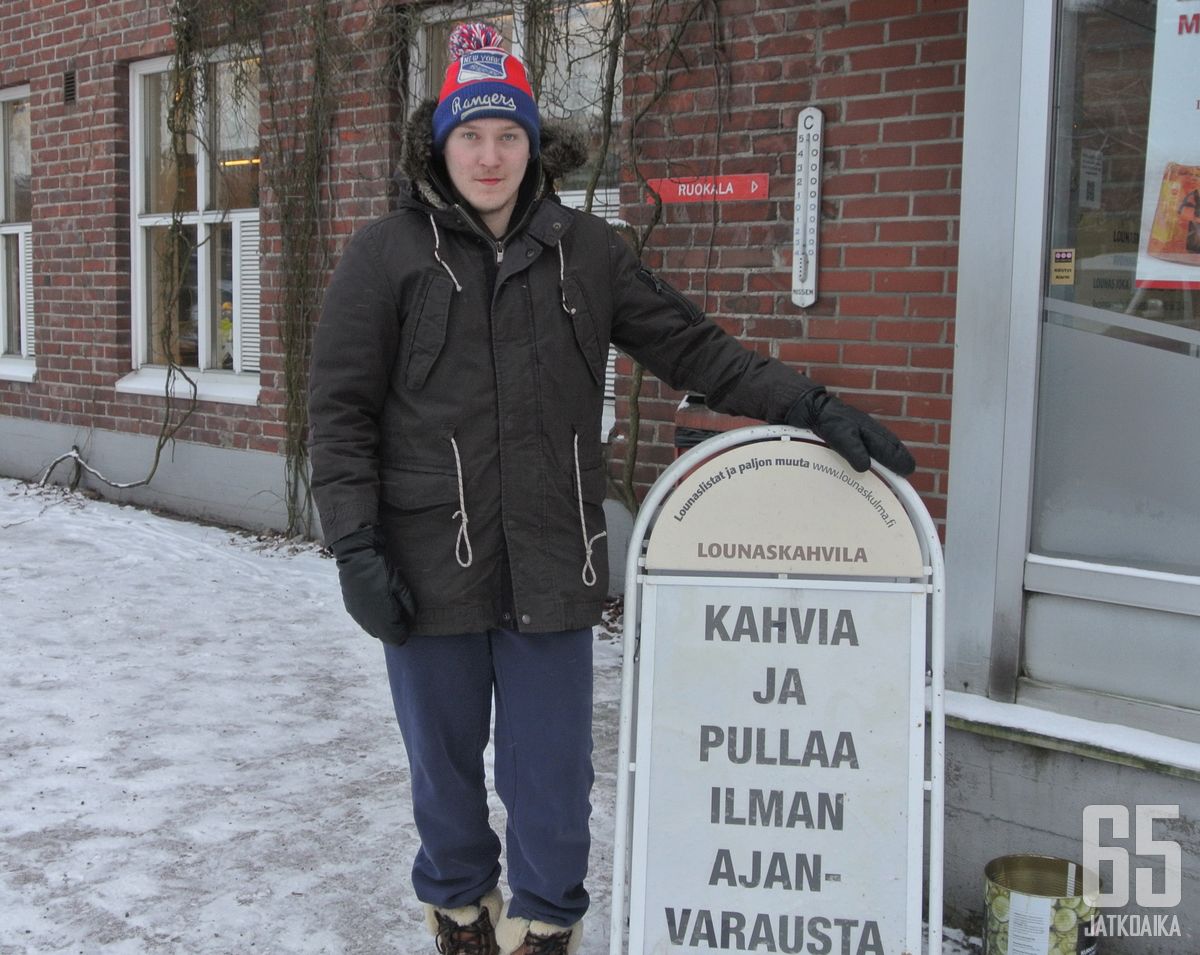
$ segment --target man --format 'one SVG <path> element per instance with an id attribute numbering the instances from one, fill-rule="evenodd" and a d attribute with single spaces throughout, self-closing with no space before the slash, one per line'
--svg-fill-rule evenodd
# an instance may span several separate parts
<path id="1" fill-rule="evenodd" d="M 585 911 L 591 785 L 592 633 L 608 589 L 603 504 L 606 484 L 600 436 L 605 361 L 611 340 L 672 386 L 702 393 L 714 409 L 812 428 L 861 471 L 872 457 L 902 474 L 912 471 L 913 459 L 891 432 L 776 361 L 745 349 L 638 262 L 627 245 L 603 220 L 562 207 L 551 192 L 552 180 L 586 158 L 578 143 L 541 123 L 521 62 L 501 49 L 496 30 L 475 23 L 455 29 L 451 64 L 437 104 L 426 104 L 410 122 L 399 209 L 355 234 L 335 272 L 315 340 L 311 396 L 313 486 L 325 535 L 336 555 L 346 609 L 367 632 L 382 640 L 396 714 L 410 759 L 415 819 L 422 842 L 412 879 L 440 953 L 566 955 L 577 950 Z M 500 841 L 489 826 L 483 756 L 495 694 L 495 785 L 507 811 L 508 902 L 499 894 Z"/>

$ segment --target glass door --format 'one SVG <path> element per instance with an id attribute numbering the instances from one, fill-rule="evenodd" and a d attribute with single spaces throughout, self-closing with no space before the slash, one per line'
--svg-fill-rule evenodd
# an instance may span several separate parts
<path id="1" fill-rule="evenodd" d="M 1179 14 L 1184 5 L 1131 0 L 1060 0 L 1053 105 L 1053 145 L 1047 197 L 1049 220 L 1039 357 L 1036 431 L 1018 699 L 1106 718 L 1119 708 L 1132 723 L 1200 739 L 1200 485 L 1200 84 L 1194 58 L 1200 23 Z"/>

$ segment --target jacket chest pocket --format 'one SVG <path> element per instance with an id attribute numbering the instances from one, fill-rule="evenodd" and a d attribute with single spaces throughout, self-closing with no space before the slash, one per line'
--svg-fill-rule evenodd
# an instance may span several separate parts
<path id="1" fill-rule="evenodd" d="M 445 274 L 431 273 L 418 291 L 413 310 L 404 317 L 405 324 L 403 365 L 405 385 L 413 391 L 423 387 L 445 344 L 451 299 L 454 292 L 453 282 Z"/>
<path id="2" fill-rule="evenodd" d="M 599 333 L 581 286 L 573 275 L 568 275 L 563 280 L 563 303 L 567 309 L 567 316 L 570 320 L 575 341 L 584 358 L 595 384 L 601 384 L 604 379 L 607 361 L 607 349 L 601 342 L 602 337 Z"/>

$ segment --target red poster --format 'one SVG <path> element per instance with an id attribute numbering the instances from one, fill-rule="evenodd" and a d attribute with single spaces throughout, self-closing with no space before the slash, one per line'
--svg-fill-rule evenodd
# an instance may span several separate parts
<path id="1" fill-rule="evenodd" d="M 1177 0 L 1171 3 L 1159 2 L 1155 42 L 1153 78 L 1136 285 L 1140 288 L 1200 288 L 1200 85 L 1197 81 L 1196 63 L 1200 53 L 1200 0 Z"/>

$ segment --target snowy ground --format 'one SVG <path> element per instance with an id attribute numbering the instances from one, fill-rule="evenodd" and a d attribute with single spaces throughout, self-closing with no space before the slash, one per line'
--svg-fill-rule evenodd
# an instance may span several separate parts
<path id="1" fill-rule="evenodd" d="M 357 631 L 342 608 L 333 565 L 312 546 L 292 546 L 0 479 L 0 637 L 3 654 L 0 790 L 0 954 L 97 953 L 412 955 L 433 951 L 406 876 L 415 845 L 404 754 L 391 712 L 380 646 Z M 597 629 L 592 909 L 580 955 L 607 954 L 621 645 L 619 627 Z M 965 955 L 974 947 L 950 932 L 945 955 Z"/>

